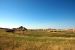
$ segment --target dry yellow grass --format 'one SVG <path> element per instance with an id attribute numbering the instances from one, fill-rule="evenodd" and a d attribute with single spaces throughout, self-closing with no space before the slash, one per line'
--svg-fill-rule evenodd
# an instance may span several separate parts
<path id="1" fill-rule="evenodd" d="M 15 33 L 13 34 L 13 33 L 8 33 L 1 30 L 0 30 L 0 50 L 75 50 L 75 37 L 73 36 L 73 37 L 72 36 L 70 37 L 69 36 L 67 37 L 67 36 L 69 34 L 69 35 L 72 35 L 73 34 L 67 33 L 67 34 L 65 32 L 62 34 L 61 33 L 59 34 L 59 33 L 57 33 L 52 35 L 52 33 L 47 33 L 47 32 L 36 32 L 36 31 L 35 32 L 26 32 L 31 34 L 19 35 L 19 34 L 16 34 Z M 75 34 L 74 32 L 73 35 Z M 50 36 L 51 34 L 52 36 Z M 62 35 L 64 35 L 63 37 Z M 66 35 L 65 34 L 66 34 Z M 59 35 L 59 36 L 58 36 Z M 61 36 L 60 36 L 61 35 Z"/>

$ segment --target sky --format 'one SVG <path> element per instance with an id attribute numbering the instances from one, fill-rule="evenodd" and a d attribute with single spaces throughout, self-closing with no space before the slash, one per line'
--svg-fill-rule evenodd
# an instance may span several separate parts
<path id="1" fill-rule="evenodd" d="M 63 28 L 61 29 L 66 28 L 75 28 L 75 1 L 73 0 L 0 0 L 0 27 L 12 28 L 15 27 L 23 26 L 29 29 L 40 29 L 43 28 L 41 29 L 52 28 L 60 29 Z"/>

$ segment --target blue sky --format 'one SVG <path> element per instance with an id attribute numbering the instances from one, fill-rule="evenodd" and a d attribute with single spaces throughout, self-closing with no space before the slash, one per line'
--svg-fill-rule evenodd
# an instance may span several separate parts
<path id="1" fill-rule="evenodd" d="M 74 23 L 75 19 L 75 1 L 73 0 L 0 0 L 0 27 L 5 27 L 9 28 L 18 27 L 22 25 L 23 26 L 27 28 L 31 28 L 34 29 L 37 28 L 35 29 L 40 28 L 75 28 L 75 21 Z"/>

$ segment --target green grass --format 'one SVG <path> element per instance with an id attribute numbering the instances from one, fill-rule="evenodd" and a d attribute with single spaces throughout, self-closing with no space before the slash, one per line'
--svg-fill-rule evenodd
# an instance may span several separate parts
<path id="1" fill-rule="evenodd" d="M 24 34 L 10 33 L 6 32 L 2 30 L 0 30 L 0 50 L 75 50 L 75 33 L 59 32 L 55 33 L 54 33 L 43 31 L 44 32 L 40 31 L 28 31 Z"/>

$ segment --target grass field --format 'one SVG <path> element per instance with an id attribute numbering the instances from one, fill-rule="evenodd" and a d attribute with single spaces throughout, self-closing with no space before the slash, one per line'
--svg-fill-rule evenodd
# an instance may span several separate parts
<path id="1" fill-rule="evenodd" d="M 75 33 L 67 32 L 58 32 L 54 33 L 43 31 L 28 31 L 24 33 L 26 34 L 9 33 L 4 31 L 5 30 L 0 30 L 0 50 L 75 50 Z"/>

